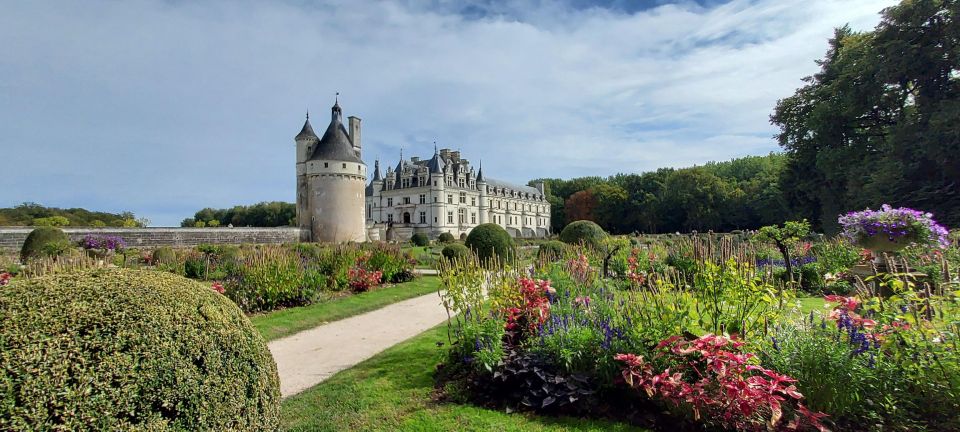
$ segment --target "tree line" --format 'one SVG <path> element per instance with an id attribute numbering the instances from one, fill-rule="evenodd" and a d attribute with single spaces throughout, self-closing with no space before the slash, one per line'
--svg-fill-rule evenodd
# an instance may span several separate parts
<path id="1" fill-rule="evenodd" d="M 873 31 L 853 32 L 846 26 L 836 30 L 817 74 L 804 79 L 805 85 L 777 103 L 770 120 L 780 130 L 776 138 L 785 152 L 681 169 L 664 169 L 641 174 L 620 174 L 607 178 L 543 179 L 549 188 L 554 233 L 573 220 L 590 219 L 614 233 L 753 229 L 790 220 L 808 219 L 816 230 L 836 232 L 838 214 L 883 204 L 912 207 L 932 212 L 937 220 L 949 227 L 960 227 L 960 22 L 960 0 L 909 0 L 882 11 L 882 20 Z"/>
<path id="2" fill-rule="evenodd" d="M 256 227 L 271 227 L 296 226 L 296 208 L 295 204 L 277 201 L 263 202 L 247 206 L 239 205 L 226 209 L 205 208 L 195 213 L 194 217 L 184 219 L 180 224 L 184 227 L 205 227 L 228 226 L 243 227 L 247 226 Z"/>
<path id="3" fill-rule="evenodd" d="M 47 207 L 37 203 L 27 202 L 10 208 L 0 208 L 0 226 L 57 226 L 62 227 L 66 226 L 75 227 L 142 227 L 148 225 L 149 221 L 144 218 L 138 218 L 131 212 L 113 213 L 87 210 L 82 208 L 72 208 L 64 209 L 53 207 Z"/>

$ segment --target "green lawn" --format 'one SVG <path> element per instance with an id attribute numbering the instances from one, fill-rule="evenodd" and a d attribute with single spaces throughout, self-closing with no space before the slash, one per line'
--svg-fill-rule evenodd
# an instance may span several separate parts
<path id="1" fill-rule="evenodd" d="M 289 431 L 366 431 L 370 430 L 447 431 L 624 431 L 641 430 L 622 423 L 572 418 L 544 417 L 479 408 L 475 406 L 433 402 L 432 397 L 434 386 L 432 374 L 440 355 L 436 342 L 446 342 L 446 326 L 442 325 L 393 347 L 368 360 L 338 374 L 321 384 L 283 402 L 282 408 L 283 428 Z"/>
<path id="2" fill-rule="evenodd" d="M 409 282 L 379 289 L 364 293 L 337 298 L 324 302 L 302 307 L 285 309 L 251 317 L 252 324 L 268 341 L 276 339 L 329 322 L 334 321 L 380 308 L 387 305 L 418 296 L 436 292 L 440 282 L 436 276 L 424 276 Z"/>

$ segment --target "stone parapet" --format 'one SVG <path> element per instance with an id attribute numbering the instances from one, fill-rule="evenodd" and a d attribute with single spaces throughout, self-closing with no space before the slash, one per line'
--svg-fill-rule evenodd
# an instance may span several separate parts
<path id="1" fill-rule="evenodd" d="M 292 227 L 268 228 L 239 228 L 220 227 L 216 228 L 64 228 L 63 230 L 72 240 L 79 241 L 88 234 L 99 235 L 114 235 L 123 238 L 128 247 L 139 248 L 146 248 L 163 246 L 180 247 L 189 247 L 201 244 L 239 244 L 243 243 L 264 244 L 294 243 L 300 241 L 302 234 L 300 228 Z M 28 234 L 32 231 L 33 227 L 0 227 L 0 249 L 19 250 Z"/>

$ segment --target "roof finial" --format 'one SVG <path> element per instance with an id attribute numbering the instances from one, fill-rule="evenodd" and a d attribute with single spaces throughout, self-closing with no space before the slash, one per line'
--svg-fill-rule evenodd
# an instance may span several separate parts
<path id="1" fill-rule="evenodd" d="M 403 149 L 401 146 L 400 151 L 400 160 L 403 161 Z"/>
<path id="2" fill-rule="evenodd" d="M 309 120 L 309 110 L 307 110 L 306 113 L 306 120 Z"/>
<path id="3" fill-rule="evenodd" d="M 335 99 L 335 103 L 338 103 L 339 92 L 336 92 Z"/>

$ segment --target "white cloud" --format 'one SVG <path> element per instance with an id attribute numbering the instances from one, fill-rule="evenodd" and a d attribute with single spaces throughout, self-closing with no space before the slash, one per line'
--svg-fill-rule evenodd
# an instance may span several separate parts
<path id="1" fill-rule="evenodd" d="M 240 2 L 20 2 L 6 5 L 0 20 L 0 38 L 9 42 L 0 63 L 0 147 L 7 160 L 0 176 L 4 206 L 28 200 L 52 205 L 131 210 L 168 225 L 201 207 L 293 198 L 293 135 L 299 130 L 304 109 L 311 108 L 316 129 L 322 129 L 334 91 L 341 91 L 345 114 L 364 118 L 365 159 L 384 158 L 384 166 L 395 164 L 399 152 L 429 156 L 433 142 L 462 150 L 471 160 L 483 159 L 486 174 L 518 182 L 537 177 L 568 177 L 642 171 L 777 150 L 767 118 L 776 100 L 791 94 L 803 77 L 814 72 L 833 28 L 849 22 L 856 29 L 870 29 L 878 20 L 878 10 L 894 2 L 858 0 L 736 0 L 710 9 L 690 3 L 665 5 L 631 14 L 599 8 L 576 9 L 549 2 L 532 9 L 523 2 L 507 3 L 485 17 L 471 20 L 455 13 L 463 8 L 454 2 L 362 3 L 353 1 L 296 3 Z"/>

